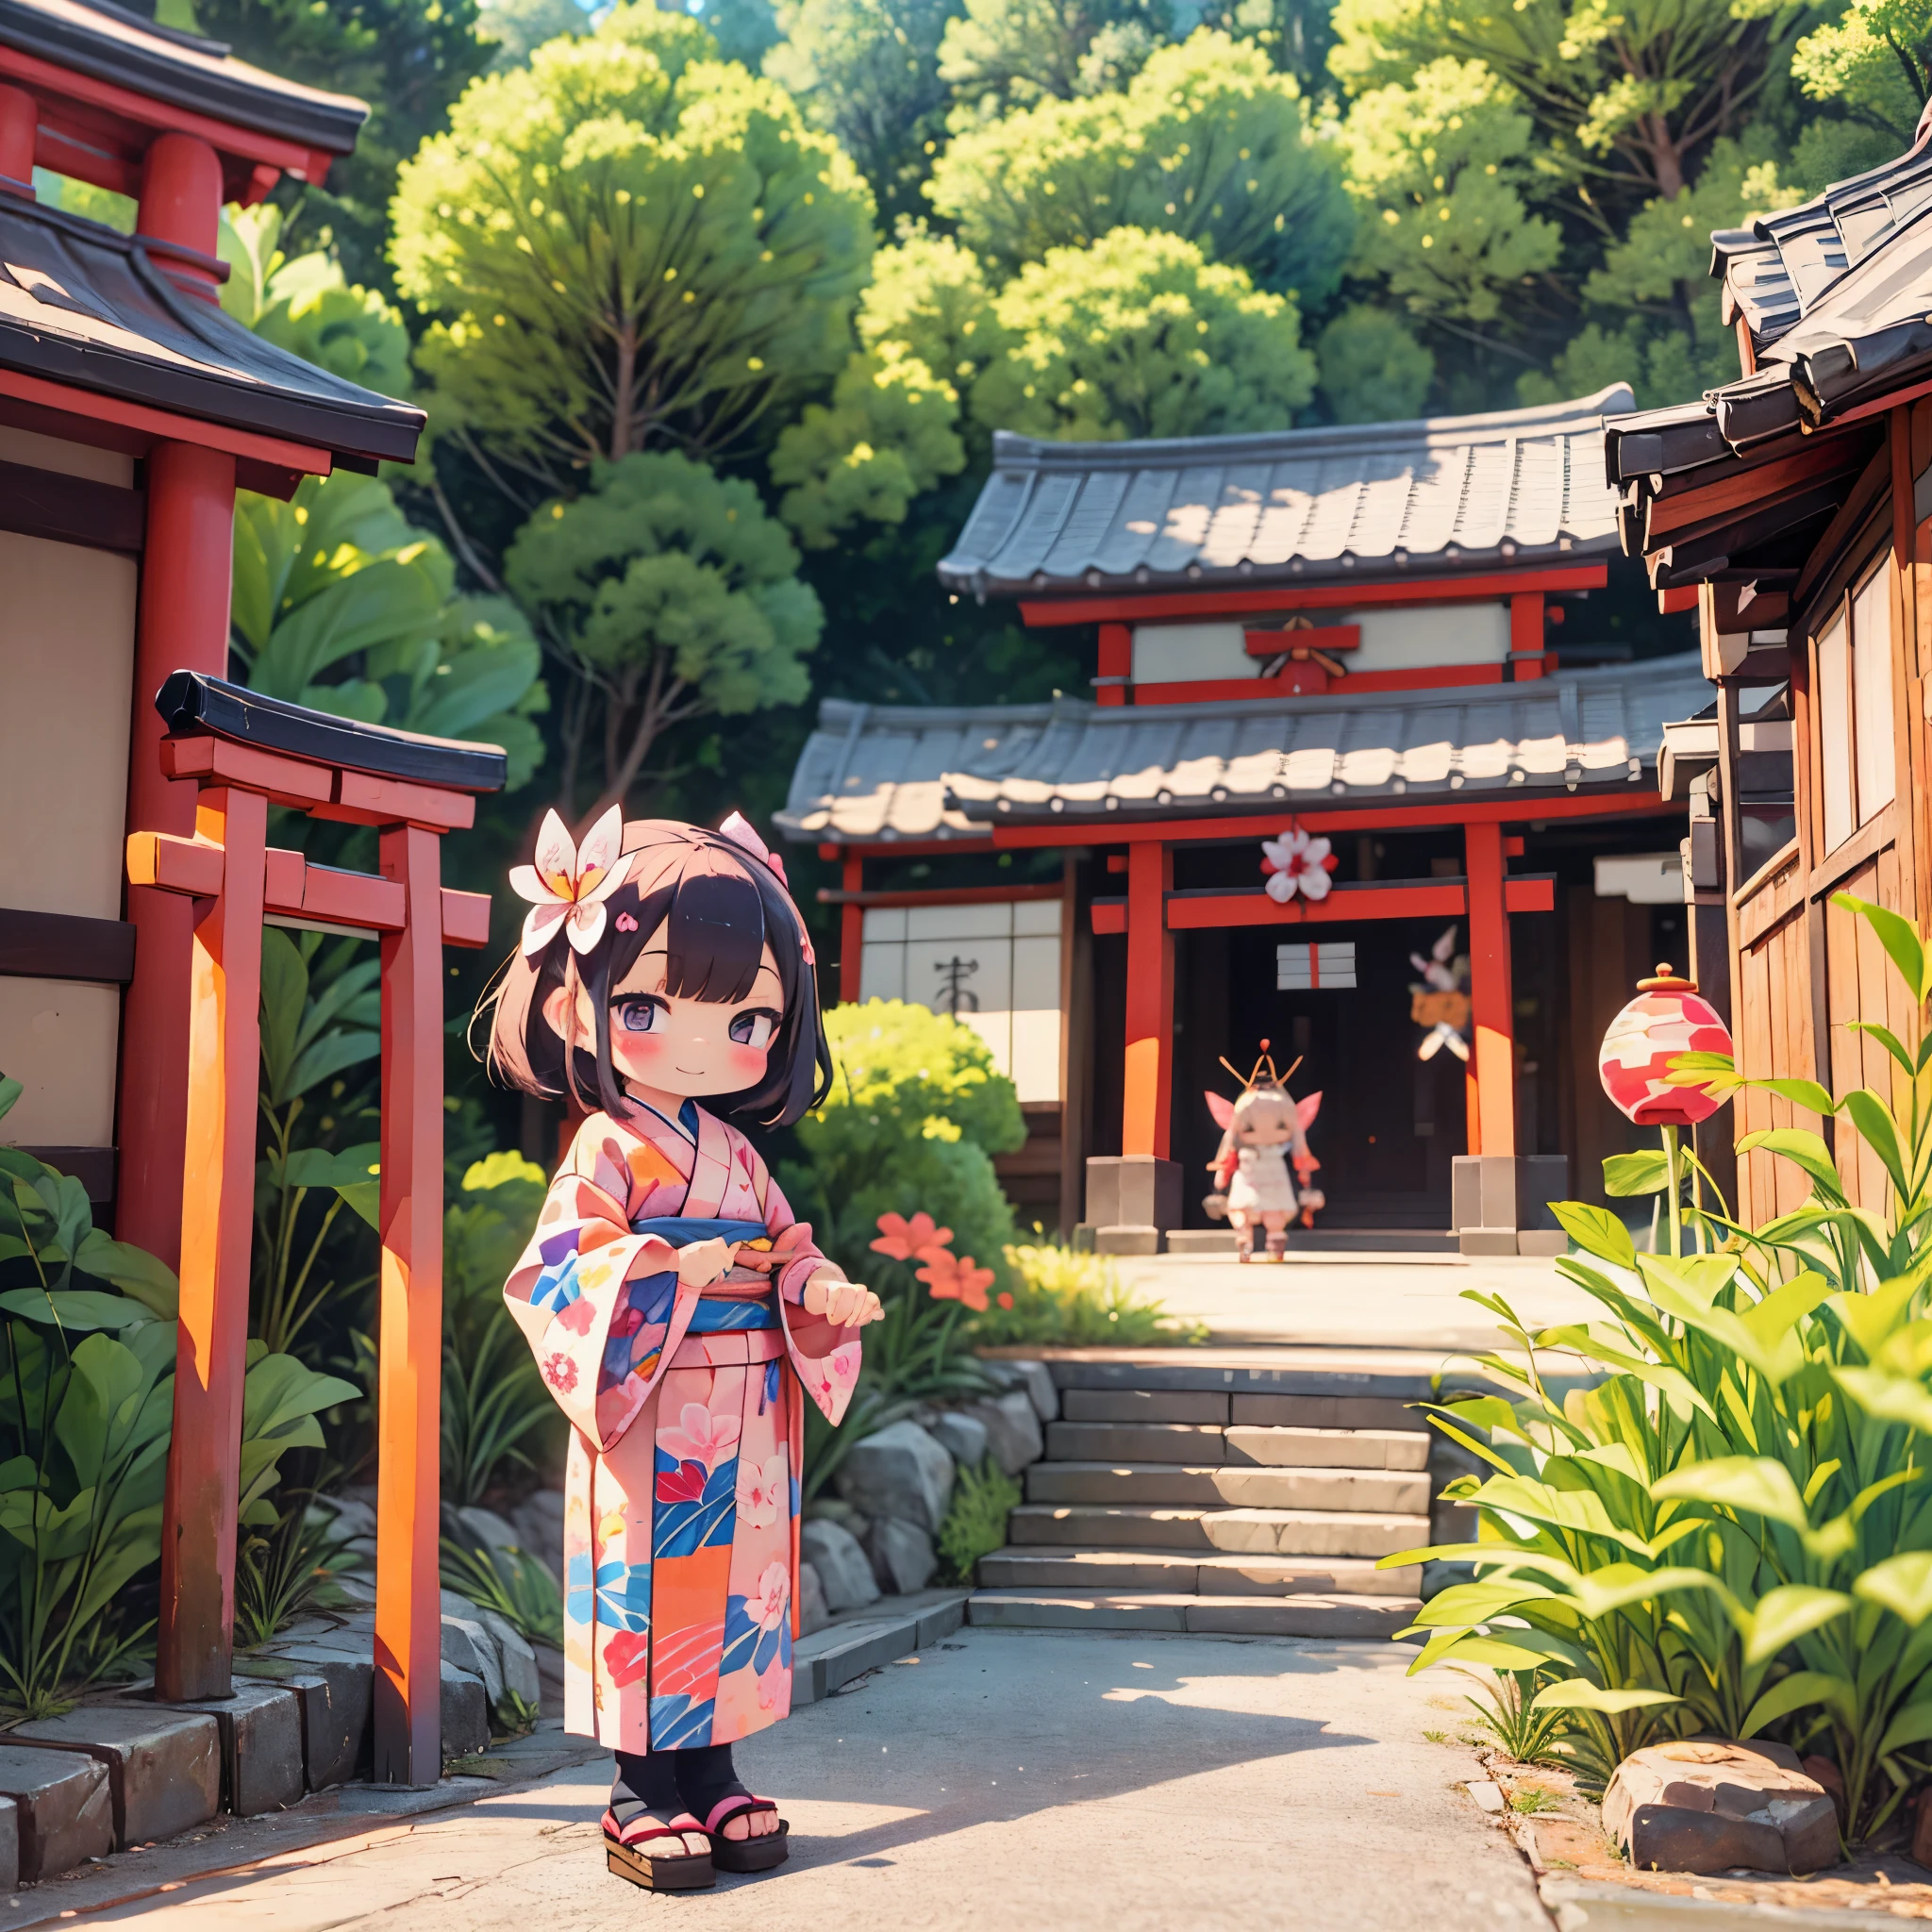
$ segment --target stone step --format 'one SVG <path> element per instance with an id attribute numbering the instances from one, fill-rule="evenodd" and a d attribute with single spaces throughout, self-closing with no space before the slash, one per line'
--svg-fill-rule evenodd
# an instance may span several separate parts
<path id="1" fill-rule="evenodd" d="M 982 1589 L 1018 1590 L 1036 1594 L 1142 1591 L 1197 1596 L 1260 1596 L 1322 1595 L 1411 1597 L 1419 1594 L 1422 1572 L 1417 1564 L 1382 1571 L 1373 1559 L 1350 1557 L 1307 1558 L 1209 1555 L 1152 1550 L 1134 1551 L 1066 1550 L 1009 1546 L 981 1558 L 977 1577 Z"/>
<path id="2" fill-rule="evenodd" d="M 1204 1424 L 1224 1426 L 1230 1419 L 1230 1396 L 1226 1391 L 1169 1390 L 1063 1388 L 1060 1392 L 1062 1417 L 1071 1422 Z"/>
<path id="3" fill-rule="evenodd" d="M 1324 1468 L 1195 1467 L 1160 1463 L 1040 1462 L 1025 1471 L 1026 1501 L 1039 1504 L 1170 1505 L 1310 1511 L 1327 1510 L 1426 1515 L 1431 1485 L 1425 1472 Z"/>
<path id="4" fill-rule="evenodd" d="M 1015 1590 L 980 1590 L 968 1602 L 968 1618 L 976 1626 L 1021 1628 L 1079 1628 L 1133 1631 L 1324 1638 L 1388 1639 L 1411 1623 L 1421 1602 L 1413 1598 L 1330 1596 L 1266 1597 L 1208 1597 L 1172 1593 L 1047 1593 Z"/>
<path id="5" fill-rule="evenodd" d="M 1281 1467 L 1419 1471 L 1426 1466 L 1431 1441 L 1426 1432 L 1158 1423 L 1059 1422 L 1048 1425 L 1047 1454 L 1050 1460 L 1181 1464 L 1199 1467 L 1216 1464 Z"/>
<path id="6" fill-rule="evenodd" d="M 1424 1546 L 1430 1541 L 1429 1518 L 1421 1514 L 1307 1510 L 1263 1507 L 1216 1509 L 1079 1504 L 1022 1504 L 1009 1514 L 1008 1541 L 1014 1545 L 1044 1545 L 1102 1550 L 1145 1549 L 1214 1552 L 1229 1556 L 1377 1557 Z"/>

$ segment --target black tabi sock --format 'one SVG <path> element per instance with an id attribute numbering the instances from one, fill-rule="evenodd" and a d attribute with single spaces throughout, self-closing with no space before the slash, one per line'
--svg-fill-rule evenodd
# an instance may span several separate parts
<path id="1" fill-rule="evenodd" d="M 722 1797 L 744 1790 L 734 1768 L 730 1744 L 683 1749 L 668 1755 L 675 1759 L 675 1786 L 683 1803 L 702 1822 Z"/>
<path id="2" fill-rule="evenodd" d="M 618 1752 L 610 1798 L 611 1812 L 621 1826 L 642 1811 L 649 1810 L 668 1819 L 686 1807 L 680 1796 L 676 1758 L 689 1754 L 674 1753 L 633 1754 Z"/>

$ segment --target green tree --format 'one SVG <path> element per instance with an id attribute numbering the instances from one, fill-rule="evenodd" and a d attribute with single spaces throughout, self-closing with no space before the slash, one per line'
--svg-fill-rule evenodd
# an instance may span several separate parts
<path id="1" fill-rule="evenodd" d="M 1335 146 L 1315 137 L 1294 76 L 1274 69 L 1260 49 L 1203 29 L 1179 45 L 1159 48 L 1123 91 L 1072 100 L 1053 99 L 958 137 L 936 164 L 928 192 L 937 210 L 956 223 L 962 242 L 1008 275 L 1057 247 L 1084 246 L 1120 225 L 1170 232 L 1197 242 L 1209 257 L 1248 270 L 1260 285 L 1319 304 L 1335 290 L 1355 224 Z"/>
<path id="2" fill-rule="evenodd" d="M 1902 146 L 1909 142 L 1932 90 L 1932 0 L 1852 0 L 1841 16 L 1816 28 L 1796 45 L 1791 71 L 1810 98 L 1840 103 L 1855 119 L 1884 132 Z"/>
<path id="3" fill-rule="evenodd" d="M 1531 119 L 1481 63 L 1444 58 L 1418 69 L 1409 82 L 1371 89 L 1354 101 L 1341 131 L 1351 191 L 1364 207 L 1353 267 L 1360 275 L 1380 279 L 1409 314 L 1460 331 L 1482 331 L 1523 312 L 1518 285 L 1548 272 L 1561 256 L 1562 237 L 1557 223 L 1529 213 L 1522 192 L 1533 169 Z"/>
<path id="4" fill-rule="evenodd" d="M 952 96 L 937 72 L 940 39 L 957 9 L 954 0 L 785 0 L 776 16 L 784 36 L 763 56 L 763 72 L 791 91 L 813 124 L 834 135 L 868 180 L 882 218 L 915 212 L 933 150 L 943 137 L 944 113 Z"/>
<path id="5" fill-rule="evenodd" d="M 1417 70 L 1441 58 L 1480 62 L 1534 117 L 1541 142 L 1541 158 L 1556 177 L 1570 183 L 1600 229 L 1610 234 L 1641 202 L 1682 192 L 1712 142 L 1745 129 L 1768 87 L 1781 82 L 1809 10 L 1798 0 L 1639 0 L 1615 9 L 1598 0 L 1515 0 L 1506 8 L 1485 0 L 1339 0 L 1331 69 L 1351 93 L 1409 81 Z"/>
<path id="6" fill-rule="evenodd" d="M 995 309 L 995 290 L 979 259 L 952 237 L 933 235 L 922 227 L 908 227 L 895 246 L 881 251 L 875 259 L 874 277 L 860 303 L 857 328 L 863 346 L 874 352 L 904 351 L 964 394 L 1010 341 Z"/>
<path id="7" fill-rule="evenodd" d="M 1256 289 L 1244 270 L 1208 261 L 1197 244 L 1176 236 L 1122 226 L 1086 249 L 1056 248 L 1020 273 L 996 299 L 995 313 L 1013 343 L 976 382 L 972 405 L 986 425 L 1070 440 L 1181 436 L 1285 427 L 1314 390 L 1314 359 L 1299 341 L 1299 314 L 1291 299 Z"/>
<path id="8" fill-rule="evenodd" d="M 372 109 L 353 155 L 335 161 L 322 189 L 288 181 L 277 196 L 291 208 L 291 241 L 297 253 L 322 248 L 338 257 L 350 281 L 376 287 L 387 279 L 385 242 L 398 167 L 427 136 L 443 128 L 448 107 L 492 58 L 494 45 L 478 35 L 476 0 L 193 0 L 199 30 L 229 43 L 241 57 L 280 76 L 362 98 Z"/>
<path id="9" fill-rule="evenodd" d="M 1168 0 L 964 0 L 963 12 L 947 25 L 940 49 L 939 75 L 953 91 L 964 118 L 991 119 L 1004 109 L 1053 97 L 1068 99 L 1123 86 L 1171 31 L 1172 14 Z"/>
<path id="10" fill-rule="evenodd" d="M 780 87 L 714 58 L 714 42 L 698 22 L 636 3 L 617 8 L 591 35 L 542 46 L 525 67 L 475 81 L 453 109 L 451 132 L 430 139 L 401 173 L 392 249 L 400 287 L 435 318 L 417 350 L 434 417 L 513 499 L 570 486 L 588 465 L 670 441 L 699 455 L 772 437 L 807 391 L 837 374 L 850 347 L 850 313 L 871 259 L 872 198 L 832 138 L 809 128 Z"/>
<path id="11" fill-rule="evenodd" d="M 587 33 L 591 25 L 589 15 L 576 0 L 478 0 L 477 32 L 482 39 L 493 43 L 492 71 L 526 64 L 535 49 L 557 38 Z"/>
<path id="12" fill-rule="evenodd" d="M 1357 303 L 1342 309 L 1324 327 L 1315 345 L 1322 394 L 1335 422 L 1345 424 L 1406 419 L 1420 414 L 1434 379 L 1437 359 L 1394 312 L 1372 304 Z"/>
<path id="13" fill-rule="evenodd" d="M 494 741 L 508 751 L 511 788 L 527 782 L 541 760 L 543 747 L 533 717 L 546 707 L 540 651 L 524 618 L 506 598 L 457 595 L 451 558 L 436 538 L 408 525 L 381 481 L 339 472 L 327 478 L 306 477 L 290 502 L 242 491 L 236 504 L 231 644 L 251 689 L 349 717 L 434 735 Z"/>
<path id="14" fill-rule="evenodd" d="M 824 617 L 815 594 L 796 577 L 798 552 L 747 481 L 724 478 L 676 452 L 659 450 L 596 466 L 587 492 L 541 507 L 521 531 L 508 553 L 506 576 L 516 596 L 533 612 L 574 682 L 560 712 L 563 759 L 558 796 L 566 817 L 575 817 L 593 731 L 601 753 L 602 788 L 595 809 L 627 795 L 662 734 L 681 722 L 703 715 L 742 716 L 765 708 L 800 704 L 808 691 L 805 659 L 818 642 Z"/>

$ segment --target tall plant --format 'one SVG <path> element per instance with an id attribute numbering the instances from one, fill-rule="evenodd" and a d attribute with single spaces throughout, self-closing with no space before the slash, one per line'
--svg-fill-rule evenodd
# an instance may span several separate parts
<path id="1" fill-rule="evenodd" d="M 1740 1141 L 1797 1163 L 1813 1181 L 1807 1204 L 1755 1231 L 1678 1197 L 1678 1156 L 1621 1164 L 1611 1179 L 1624 1192 L 1658 1191 L 1671 1254 L 1638 1254 L 1624 1225 L 1607 1210 L 1572 1203 L 1556 1209 L 1578 1251 L 1557 1265 L 1603 1309 L 1600 1318 L 1531 1333 L 1501 1296 L 1470 1295 L 1498 1315 L 1517 1350 L 1479 1357 L 1517 1396 L 1477 1395 L 1444 1406 L 1435 1423 L 1494 1471 L 1449 1487 L 1481 1512 L 1479 1541 L 1409 1555 L 1473 1560 L 1478 1578 L 1438 1594 L 1417 1619 L 1429 1639 L 1414 1668 L 1445 1661 L 1542 1675 L 1535 1707 L 1566 1711 L 1576 1728 L 1566 1747 L 1603 1775 L 1626 1752 L 1660 1735 L 1773 1736 L 1834 1757 L 1846 1785 L 1850 1838 L 1880 1832 L 1932 1765 L 1932 1322 L 1926 1315 L 1932 1252 L 1924 1242 L 1932 1158 L 1932 1033 L 1923 1019 L 1932 974 L 1921 939 L 1896 914 L 1841 894 L 1837 903 L 1870 924 L 1904 980 L 1916 1018 L 1909 1041 L 1865 1022 L 1898 1068 L 1890 1096 L 1865 1089 L 1839 1100 L 1812 1082 L 1755 1082 L 1841 1124 L 1840 1156 L 1861 1141 L 1885 1166 L 1890 1193 L 1884 1211 L 1850 1205 L 1831 1152 L 1818 1135 L 1785 1127 Z M 1570 1350 L 1609 1371 L 1595 1388 L 1552 1386 L 1545 1350 Z M 1682 1083 L 1741 1085 L 1726 1060 L 1685 1055 L 1674 1076 Z"/>

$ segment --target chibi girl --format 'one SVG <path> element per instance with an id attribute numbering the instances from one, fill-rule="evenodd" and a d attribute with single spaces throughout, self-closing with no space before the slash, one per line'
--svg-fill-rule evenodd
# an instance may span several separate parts
<path id="1" fill-rule="evenodd" d="M 738 1779 L 731 1745 L 789 1715 L 796 1608 L 803 1391 L 836 1425 L 860 1368 L 859 1329 L 881 1313 L 877 1299 L 822 1255 L 743 1135 L 697 1103 L 766 1125 L 793 1122 L 824 1096 L 831 1077 L 809 941 L 777 859 L 736 812 L 715 832 L 670 821 L 625 822 L 613 807 L 576 847 L 554 811 L 544 818 L 532 865 L 512 870 L 511 887 L 531 905 L 518 951 L 491 996 L 490 1067 L 510 1086 L 588 1110 L 504 1293 L 571 1428 L 565 1526 L 566 1728 L 612 1747 L 617 1771 L 603 1824 L 610 1870 L 654 1890 L 709 1886 L 716 1871 L 764 1871 L 785 1860 L 787 1824 Z"/>
<path id="2" fill-rule="evenodd" d="M 1324 1196 L 1309 1183 L 1320 1163 L 1308 1150 L 1305 1133 L 1315 1118 L 1323 1097 L 1319 1091 L 1296 1103 L 1286 1087 L 1299 1061 L 1278 1075 L 1264 1038 L 1261 1056 L 1235 1101 L 1210 1091 L 1205 1095 L 1215 1122 L 1224 1133 L 1210 1169 L 1218 1190 L 1203 1203 L 1211 1217 L 1225 1215 L 1236 1232 L 1238 1257 L 1242 1263 L 1252 1261 L 1256 1225 L 1265 1227 L 1266 1254 L 1273 1260 L 1285 1258 L 1288 1223 L 1299 1208 L 1304 1225 L 1311 1227 L 1313 1211 L 1324 1205 Z M 1288 1170 L 1291 1157 L 1296 1173 L 1291 1182 Z M 1224 1058 L 1222 1064 L 1241 1077 Z"/>

